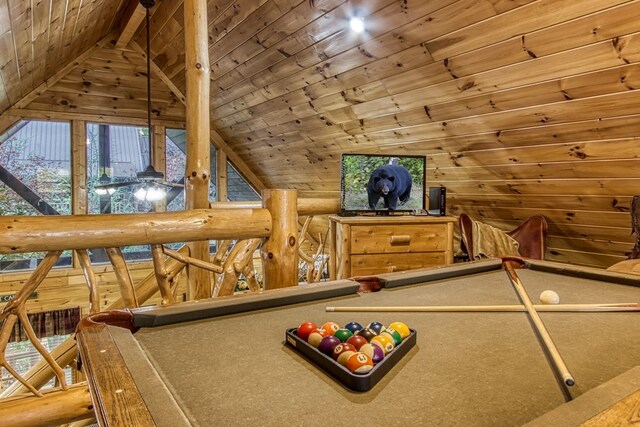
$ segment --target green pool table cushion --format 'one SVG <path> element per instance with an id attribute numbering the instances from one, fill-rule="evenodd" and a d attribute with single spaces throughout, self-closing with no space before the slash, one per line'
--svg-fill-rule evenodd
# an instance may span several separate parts
<path id="1" fill-rule="evenodd" d="M 560 427 L 565 427 L 576 426 L 586 422 L 634 393 L 640 392 L 640 365 L 639 365 L 581 395 L 575 399 L 563 404 L 528 423 L 523 427 L 545 427 L 549 426 Z M 633 408 L 629 408 L 629 413 L 633 412 Z"/>
<path id="2" fill-rule="evenodd" d="M 168 388 L 138 342 L 128 330 L 118 327 L 108 326 L 109 333 L 117 344 L 119 350 L 122 355 L 128 370 L 141 394 L 144 398 L 145 404 L 153 410 L 149 411 L 153 416 L 154 421 L 158 426 L 169 427 L 191 426 L 189 419 Z"/>
<path id="3" fill-rule="evenodd" d="M 349 280 L 335 281 L 301 285 L 296 287 L 286 288 L 251 294 L 237 295 L 208 300 L 187 302 L 173 305 L 144 307 L 137 309 L 133 322 L 135 327 L 154 327 L 239 313 L 256 310 L 265 309 L 335 297 L 355 294 L 359 288 L 359 283 Z"/>
<path id="4" fill-rule="evenodd" d="M 450 278 L 458 277 L 462 274 L 472 274 L 493 271 L 502 269 L 502 261 L 498 259 L 477 261 L 443 267 L 411 270 L 401 272 L 382 274 L 374 276 L 378 278 L 384 288 L 391 288 L 429 282 L 435 282 Z"/>
<path id="5" fill-rule="evenodd" d="M 347 368 L 323 353 L 296 335 L 297 328 L 291 328 L 286 330 L 285 335 L 285 344 L 294 350 L 323 370 L 330 376 L 338 381 L 348 388 L 354 391 L 369 391 L 389 372 L 416 343 L 416 331 L 412 329 L 410 335 L 406 338 L 374 366 L 372 370 L 365 374 L 358 374 L 350 372 Z"/>

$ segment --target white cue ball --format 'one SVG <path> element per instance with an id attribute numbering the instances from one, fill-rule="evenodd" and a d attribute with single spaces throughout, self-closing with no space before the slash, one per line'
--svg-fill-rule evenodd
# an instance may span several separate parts
<path id="1" fill-rule="evenodd" d="M 558 294 L 555 292 L 551 290 L 544 290 L 540 295 L 540 302 L 543 304 L 557 304 L 560 302 L 560 298 Z"/>

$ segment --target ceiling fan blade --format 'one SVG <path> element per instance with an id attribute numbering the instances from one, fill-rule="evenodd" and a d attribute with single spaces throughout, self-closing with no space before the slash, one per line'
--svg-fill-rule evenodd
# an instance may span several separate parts
<path id="1" fill-rule="evenodd" d="M 100 184 L 95 185 L 94 188 L 99 189 L 103 188 L 107 189 L 112 188 L 118 188 L 126 186 L 137 185 L 141 183 L 138 181 L 128 181 L 126 182 L 116 182 Z"/>

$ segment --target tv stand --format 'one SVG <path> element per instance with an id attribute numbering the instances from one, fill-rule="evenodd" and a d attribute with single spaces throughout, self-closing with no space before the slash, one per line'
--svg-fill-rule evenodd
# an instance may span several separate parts
<path id="1" fill-rule="evenodd" d="M 333 215 L 329 216 L 330 238 L 332 249 L 329 264 L 330 279 L 334 280 L 363 275 L 376 274 L 435 266 L 453 265 L 453 230 L 458 218 L 445 216 L 438 217 L 405 215 L 399 216 L 362 216 L 346 217 Z"/>

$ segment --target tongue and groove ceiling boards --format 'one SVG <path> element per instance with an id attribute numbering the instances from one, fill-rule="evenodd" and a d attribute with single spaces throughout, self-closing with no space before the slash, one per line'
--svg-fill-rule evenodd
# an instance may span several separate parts
<path id="1" fill-rule="evenodd" d="M 428 185 L 447 187 L 449 214 L 464 212 L 503 228 L 512 228 L 528 216 L 542 212 L 550 220 L 549 259 L 606 267 L 624 258 L 634 242 L 630 232 L 630 200 L 640 186 L 638 135 L 640 112 L 640 0 L 208 0 L 211 81 L 211 119 L 216 138 L 269 188 L 297 188 L 303 196 L 337 197 L 339 190 L 339 163 L 342 152 L 428 155 Z M 8 109 L 108 34 L 122 31 L 121 16 L 131 16 L 131 2 L 123 0 L 32 1 L 0 0 L 0 112 Z M 29 108 L 60 113 L 102 110 L 116 116 L 142 117 L 144 88 L 135 83 L 144 59 L 138 48 L 146 46 L 144 22 L 132 33 L 132 43 L 114 50 L 111 45 L 98 49 L 53 86 L 34 98 Z M 181 94 L 185 93 L 183 7 L 181 0 L 162 0 L 154 7 L 151 23 L 151 57 L 163 81 L 154 81 L 155 117 L 184 121 Z M 359 35 L 348 30 L 348 19 L 355 13 L 365 17 L 367 30 Z"/>

